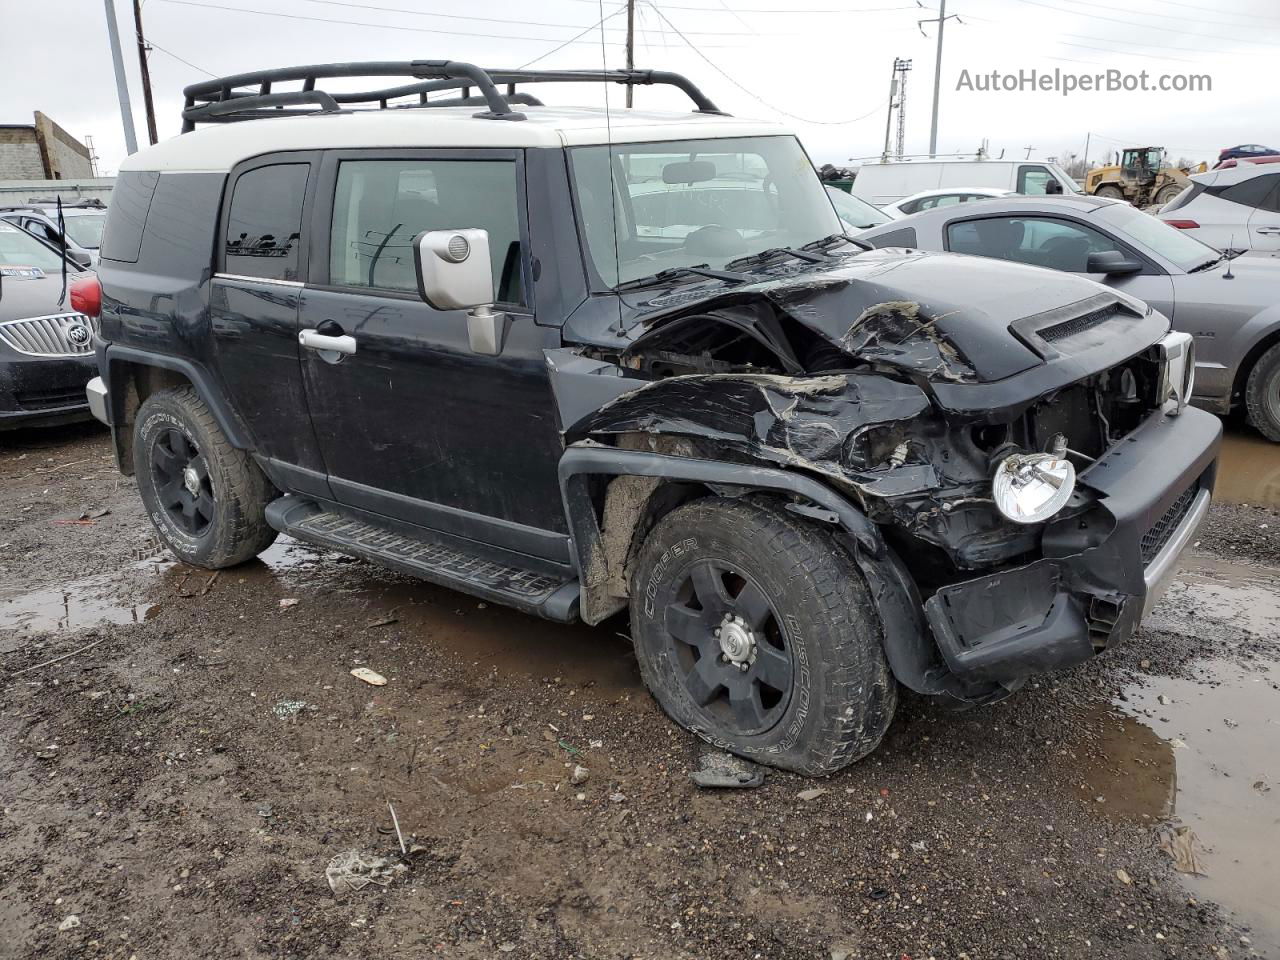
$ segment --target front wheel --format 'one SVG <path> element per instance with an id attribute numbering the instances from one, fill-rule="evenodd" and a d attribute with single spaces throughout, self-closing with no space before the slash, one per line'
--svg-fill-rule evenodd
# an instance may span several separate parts
<path id="1" fill-rule="evenodd" d="M 1269 440 L 1280 442 L 1280 343 L 1268 349 L 1255 363 L 1246 382 L 1245 401 L 1249 423 Z"/>
<path id="2" fill-rule="evenodd" d="M 813 775 L 827 775 L 872 752 L 887 730 L 896 706 L 897 688 L 882 651 L 880 622 L 862 576 L 854 563 L 826 531 L 769 503 L 711 498 L 686 504 L 666 516 L 651 530 L 633 566 L 631 624 L 643 679 L 659 703 L 674 720 L 716 746 L 769 765 Z"/>
<path id="3" fill-rule="evenodd" d="M 1120 200 L 1124 200 L 1125 196 L 1123 190 L 1117 186 L 1109 184 L 1104 184 L 1096 189 L 1094 195 L 1103 198 Z"/>
<path id="4" fill-rule="evenodd" d="M 264 509 L 275 493 L 268 479 L 245 452 L 231 446 L 207 406 L 193 388 L 186 386 L 153 393 L 141 406 L 135 420 L 134 451 L 135 475 L 143 503 L 162 540 L 181 561 L 211 569 L 234 566 L 254 557 L 273 542 L 277 533 L 265 522 Z"/>

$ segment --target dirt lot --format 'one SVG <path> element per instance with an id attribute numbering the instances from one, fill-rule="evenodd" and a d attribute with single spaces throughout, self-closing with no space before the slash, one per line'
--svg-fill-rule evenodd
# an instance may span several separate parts
<path id="1" fill-rule="evenodd" d="M 89 426 L 0 438 L 0 958 L 458 957 L 813 958 L 1211 957 L 1280 956 L 1280 772 L 1274 746 L 1280 723 L 1276 515 L 1261 504 L 1280 490 L 1280 463 L 1271 447 L 1236 438 L 1224 491 L 1251 506 L 1217 506 L 1171 595 L 1136 641 L 1069 675 L 1034 684 L 1000 706 L 956 714 L 908 697 L 884 746 L 870 759 L 820 784 L 777 773 L 757 791 L 702 792 L 687 779 L 699 746 L 664 717 L 642 689 L 621 620 L 595 629 L 558 627 L 281 540 L 262 561 L 215 576 L 174 563 L 155 545 L 130 481 L 116 476 L 104 433 Z M 416 853 L 390 884 L 336 898 L 324 879 L 329 859 L 347 851 L 388 856 L 399 848 L 387 802 Z M 1179 823 L 1194 831 L 1202 878 L 1177 873 L 1159 843 Z M 372 688 L 348 673 L 366 665 L 390 679 Z M 590 770 L 583 784 L 569 779 L 574 764 Z"/>

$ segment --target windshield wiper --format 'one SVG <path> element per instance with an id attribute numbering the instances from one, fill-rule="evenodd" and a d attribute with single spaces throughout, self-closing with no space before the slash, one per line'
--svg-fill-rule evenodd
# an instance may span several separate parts
<path id="1" fill-rule="evenodd" d="M 724 270 L 710 269 L 707 264 L 668 268 L 651 275 L 638 278 L 614 285 L 613 290 L 618 292 L 658 285 L 693 276 L 719 280 L 730 283 L 744 283 L 753 279 L 743 274 Z"/>
<path id="2" fill-rule="evenodd" d="M 842 243 L 850 244 L 865 250 L 875 249 L 870 245 L 840 232 L 803 245 L 798 249 L 805 250 L 824 250 Z M 877 226 L 875 223 L 867 226 Z"/>
<path id="3" fill-rule="evenodd" d="M 1225 255 L 1220 255 L 1188 270 L 1187 273 L 1194 273 L 1203 271 L 1211 268 L 1221 263 L 1226 259 Z"/>
<path id="4" fill-rule="evenodd" d="M 726 267 L 733 268 L 762 264 L 783 257 L 793 257 L 807 262 L 814 263 L 826 262 L 829 257 L 825 254 L 819 254 L 802 248 L 777 247 L 766 249 L 754 254 L 743 256 L 727 263 Z"/>

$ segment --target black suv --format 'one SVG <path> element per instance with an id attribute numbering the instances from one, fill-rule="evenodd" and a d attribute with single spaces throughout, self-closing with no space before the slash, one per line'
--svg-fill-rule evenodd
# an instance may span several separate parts
<path id="1" fill-rule="evenodd" d="M 102 332 L 91 402 L 113 431 L 120 469 L 135 475 L 154 526 L 180 559 L 217 569 L 253 558 L 281 532 L 555 620 L 595 623 L 627 610 L 643 678 L 671 717 L 714 744 L 780 767 L 822 775 L 872 751 L 892 720 L 899 684 L 960 703 L 1005 697 L 1030 675 L 1075 664 L 1132 634 L 1209 505 L 1221 429 L 1215 417 L 1187 407 L 1193 367 L 1189 339 L 1143 303 L 1079 277 L 990 260 L 903 250 L 872 250 L 846 237 L 808 157 L 784 128 L 726 117 L 683 76 L 649 71 L 488 71 L 450 60 L 271 69 L 187 87 L 184 135 L 128 158 L 114 193 L 101 257 Z M 522 89 L 541 81 L 676 85 L 694 102 L 689 114 L 546 107 Z M 361 93 L 325 93 L 326 77 L 397 77 L 397 85 Z"/>

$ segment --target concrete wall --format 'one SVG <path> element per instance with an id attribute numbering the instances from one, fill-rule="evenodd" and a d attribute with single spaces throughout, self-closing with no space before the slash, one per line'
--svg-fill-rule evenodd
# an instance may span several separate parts
<path id="1" fill-rule="evenodd" d="M 40 144 L 45 166 L 44 176 L 49 179 L 72 179 L 93 177 L 93 172 L 90 152 L 86 147 L 40 111 L 34 111 L 36 136 Z"/>
<path id="2" fill-rule="evenodd" d="M 44 179 L 45 171 L 41 150 L 33 126 L 0 126 L 0 181 L 11 180 Z"/>
<path id="3" fill-rule="evenodd" d="M 6 181 L 0 177 L 0 206 L 24 204 L 32 199 L 49 198 L 60 193 L 65 203 L 70 200 L 96 198 L 109 203 L 115 177 L 103 178 L 68 180 L 51 180 L 39 179 Z"/>

